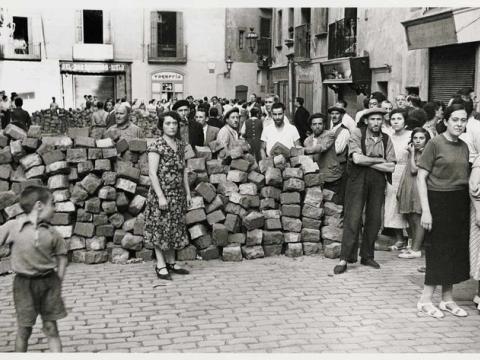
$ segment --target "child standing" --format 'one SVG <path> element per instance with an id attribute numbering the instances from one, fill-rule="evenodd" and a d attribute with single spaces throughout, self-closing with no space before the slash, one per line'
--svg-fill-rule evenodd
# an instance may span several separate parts
<path id="1" fill-rule="evenodd" d="M 416 179 L 418 169 L 417 164 L 418 160 L 431 136 L 427 129 L 416 127 L 411 134 L 411 141 L 408 146 L 409 160 L 402 176 L 397 194 L 399 205 L 399 210 L 401 214 L 406 214 L 413 242 L 411 248 L 398 255 L 399 258 L 410 259 L 421 257 L 421 247 L 424 235 L 424 231 L 420 221 L 422 212 L 417 188 Z"/>
<path id="2" fill-rule="evenodd" d="M 56 230 L 47 223 L 54 213 L 53 199 L 50 191 L 44 187 L 36 186 L 28 186 L 20 195 L 20 205 L 26 214 L 0 226 L 0 245 L 11 244 L 11 261 L 12 269 L 16 273 L 13 284 L 13 294 L 18 327 L 15 345 L 15 352 L 26 352 L 28 347 L 28 341 L 37 317 L 41 316 L 43 323 L 43 330 L 48 339 L 49 348 L 53 352 L 62 352 L 62 347 L 56 321 L 67 316 L 65 308 L 61 295 L 61 284 L 64 277 L 67 263 L 67 252 L 65 241 Z"/>

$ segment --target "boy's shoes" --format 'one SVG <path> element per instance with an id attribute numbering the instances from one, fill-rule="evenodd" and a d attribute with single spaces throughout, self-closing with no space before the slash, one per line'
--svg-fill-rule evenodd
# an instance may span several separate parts
<path id="1" fill-rule="evenodd" d="M 172 280 L 170 273 L 169 274 L 168 270 L 166 274 L 162 274 L 160 271 L 163 269 L 166 269 L 166 267 L 158 268 L 156 265 L 155 267 L 155 271 L 158 278 L 164 280 Z"/>
<path id="2" fill-rule="evenodd" d="M 177 267 L 175 267 L 176 263 L 170 264 L 167 263 L 167 269 L 172 272 L 178 274 L 182 275 L 186 275 L 189 274 L 189 271 L 185 269 Z"/>
<path id="3" fill-rule="evenodd" d="M 333 272 L 338 275 L 339 274 L 340 274 L 344 273 L 347 269 L 347 264 L 341 265 L 343 264 L 339 264 L 335 266 Z"/>
<path id="4" fill-rule="evenodd" d="M 375 269 L 380 269 L 380 266 L 375 260 L 371 259 L 366 259 L 362 258 L 360 262 L 362 265 L 369 266 Z"/>

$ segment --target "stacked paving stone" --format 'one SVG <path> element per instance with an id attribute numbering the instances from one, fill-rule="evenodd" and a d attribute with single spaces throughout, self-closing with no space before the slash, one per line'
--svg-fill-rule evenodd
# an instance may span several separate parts
<path id="1" fill-rule="evenodd" d="M 113 262 L 125 263 L 130 258 L 152 259 L 152 250 L 144 247 L 143 234 L 144 222 L 143 211 L 150 183 L 148 172 L 147 143 L 145 139 L 119 140 L 116 144 L 110 138 L 98 140 L 88 137 L 88 128 L 69 128 L 69 136 L 55 137 L 42 137 L 40 126 L 31 126 L 28 133 L 10 123 L 0 137 L 0 219 L 2 223 L 23 213 L 18 203 L 18 194 L 28 185 L 46 185 L 52 191 L 55 205 L 55 213 L 51 222 L 65 239 L 73 261 L 89 263 L 101 263 L 109 259 Z M 0 257 L 7 254 L 0 248 Z"/>
<path id="2" fill-rule="evenodd" d="M 244 258 L 249 259 L 284 254 L 291 257 L 304 255 L 318 254 L 322 249 L 320 229 L 324 212 L 323 207 L 323 194 L 318 166 L 310 156 L 305 156 L 302 149 L 295 148 L 290 151 L 280 148 L 277 155 L 270 159 L 262 160 L 257 164 L 255 160 L 248 152 L 248 144 L 239 140 L 228 152 L 222 149 L 217 142 L 210 143 L 210 147 L 196 147 L 196 156 L 187 160 L 187 165 L 193 172 L 190 178 L 193 200 L 186 218 L 193 244 L 190 248 L 192 258 L 195 254 L 195 247 L 203 260 L 220 257 L 226 261 L 240 261 Z M 228 166 L 221 160 L 225 157 L 232 160 Z"/>
<path id="3" fill-rule="evenodd" d="M 332 200 L 335 194 L 334 192 L 326 189 L 323 190 L 324 209 L 325 214 L 322 229 L 321 227 L 321 232 L 324 248 L 325 257 L 330 258 L 338 258 L 340 255 L 341 245 L 343 230 L 343 207 L 334 203 Z"/>
<path id="4" fill-rule="evenodd" d="M 32 115 L 32 123 L 36 125 L 40 126 L 42 134 L 48 134 L 52 135 L 67 134 L 69 128 L 87 127 L 91 125 L 91 116 L 92 112 L 90 109 L 80 110 L 72 110 L 60 109 L 56 112 L 48 109 L 35 112 Z M 133 111 L 130 117 L 131 121 L 138 126 L 143 129 L 146 137 L 149 138 L 157 136 L 159 133 L 157 126 L 158 119 L 157 116 L 150 114 L 146 116 L 136 111 Z"/>

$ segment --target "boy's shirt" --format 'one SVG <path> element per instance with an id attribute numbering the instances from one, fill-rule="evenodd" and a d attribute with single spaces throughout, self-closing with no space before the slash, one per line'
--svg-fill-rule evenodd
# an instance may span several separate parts
<path id="1" fill-rule="evenodd" d="M 31 221 L 25 216 L 9 221 L 0 227 L 0 245 L 7 244 L 11 245 L 11 262 L 12 270 L 16 273 L 30 276 L 34 276 L 49 272 L 57 267 L 57 261 L 56 256 L 63 255 L 67 255 L 67 251 L 65 241 L 61 236 L 53 227 L 46 223 L 40 223 L 36 229 Z"/>

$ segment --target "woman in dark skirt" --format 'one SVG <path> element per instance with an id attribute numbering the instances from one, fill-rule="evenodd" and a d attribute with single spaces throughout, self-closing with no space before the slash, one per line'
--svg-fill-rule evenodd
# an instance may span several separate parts
<path id="1" fill-rule="evenodd" d="M 261 144 L 261 137 L 263 129 L 263 124 L 261 118 L 259 118 L 260 113 L 260 109 L 254 106 L 250 111 L 250 117 L 243 124 L 240 131 L 242 137 L 246 139 L 250 146 L 250 151 L 255 157 L 257 161 L 261 160 L 260 154 Z"/>
<path id="2" fill-rule="evenodd" d="M 449 312 L 456 316 L 464 317 L 468 314 L 453 301 L 453 285 L 469 279 L 469 211 L 470 207 L 468 187 L 469 173 L 469 153 L 467 145 L 458 137 L 464 132 L 467 122 L 467 113 L 463 105 L 457 104 L 446 109 L 444 122 L 446 126 L 446 131 L 432 139 L 426 146 L 418 165 L 417 185 L 422 209 L 421 224 L 426 231 L 424 243 L 425 247 L 426 269 L 424 291 L 416 307 L 420 312 L 436 318 L 441 318 L 445 315 L 441 310 Z M 436 286 L 442 286 L 442 299 L 438 308 L 432 304 L 432 299 Z"/>

